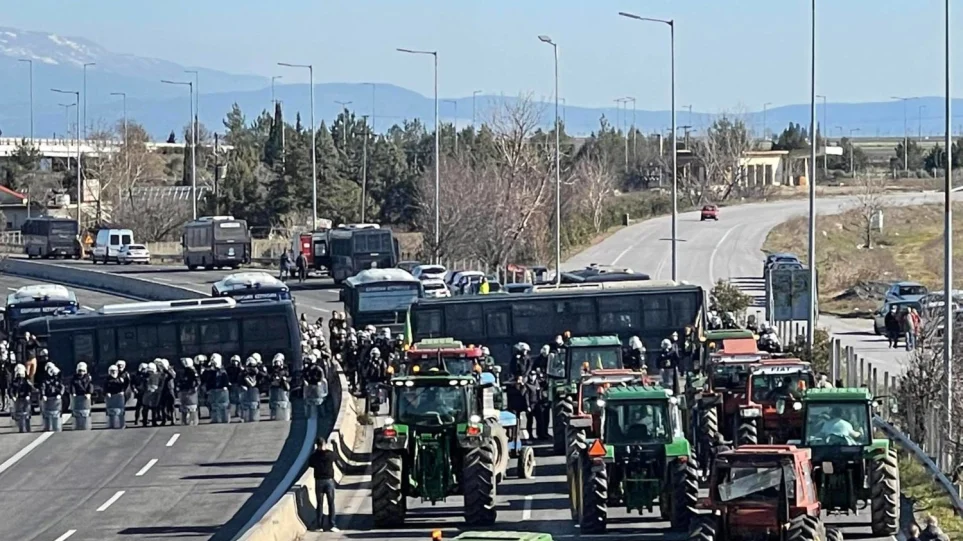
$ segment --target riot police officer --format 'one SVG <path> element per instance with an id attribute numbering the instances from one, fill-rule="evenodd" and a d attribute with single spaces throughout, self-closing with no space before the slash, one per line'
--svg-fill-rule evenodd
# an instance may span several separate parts
<path id="1" fill-rule="evenodd" d="M 180 401 L 180 416 L 182 425 L 196 425 L 198 421 L 197 417 L 198 399 L 198 389 L 200 386 L 200 378 L 194 366 L 194 360 L 189 357 L 181 358 L 182 368 L 183 368 L 176 380 L 176 388 L 178 392 Z"/>
<path id="2" fill-rule="evenodd" d="M 118 369 L 116 365 L 111 365 L 108 369 L 108 377 L 104 386 L 107 420 L 108 428 L 117 429 L 122 429 L 126 427 L 125 418 L 125 398 L 126 382 L 120 377 Z"/>
<path id="3" fill-rule="evenodd" d="M 260 419 L 260 397 L 261 371 L 259 367 L 260 355 L 256 353 L 246 359 L 244 371 L 241 376 L 240 381 L 241 418 L 242 422 L 258 422 Z"/>
<path id="4" fill-rule="evenodd" d="M 274 356 L 272 363 L 272 369 L 270 375 L 269 404 L 271 420 L 279 420 L 286 421 L 290 420 L 290 401 L 289 397 L 290 387 L 290 379 L 283 354 L 279 353 Z"/>
<path id="5" fill-rule="evenodd" d="M 31 432 L 30 420 L 32 411 L 31 404 L 32 397 L 34 390 L 34 386 L 28 375 L 26 367 L 22 364 L 17 364 L 14 369 L 10 389 L 14 402 L 13 416 L 17 423 L 20 432 Z"/>
<path id="6" fill-rule="evenodd" d="M 41 387 L 41 392 L 43 399 L 43 409 L 44 427 L 45 431 L 58 432 L 62 430 L 61 421 L 61 413 L 63 409 L 62 398 L 65 392 L 65 387 L 62 380 L 62 375 L 60 370 L 53 362 L 47 361 L 45 369 L 46 376 Z"/>
<path id="7" fill-rule="evenodd" d="M 71 402 L 71 410 L 74 420 L 76 430 L 87 430 L 91 429 L 90 420 L 91 401 L 93 390 L 91 379 L 87 371 L 87 364 L 83 362 L 79 362 L 76 367 L 70 386 Z"/>

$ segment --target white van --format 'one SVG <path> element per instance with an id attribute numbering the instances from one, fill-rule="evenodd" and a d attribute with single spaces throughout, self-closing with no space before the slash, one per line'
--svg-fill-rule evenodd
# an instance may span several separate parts
<path id="1" fill-rule="evenodd" d="M 118 262 L 118 257 L 121 247 L 134 243 L 133 232 L 129 229 L 103 229 L 98 231 L 91 255 L 91 261 L 95 264 L 99 262 L 106 264 L 111 261 Z"/>

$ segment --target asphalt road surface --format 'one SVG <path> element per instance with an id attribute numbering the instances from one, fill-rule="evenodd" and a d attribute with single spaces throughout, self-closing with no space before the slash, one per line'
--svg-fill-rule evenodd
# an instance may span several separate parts
<path id="1" fill-rule="evenodd" d="M 18 434 L 7 412 L 0 415 L 0 528 L 0 538 L 27 541 L 179 539 L 231 539 L 278 485 L 302 446 L 307 421 L 212 425 L 204 418 L 199 426 L 131 427 L 124 431 L 106 430 L 103 406 L 93 410 L 93 431 L 72 432 L 72 419 L 65 415 L 65 433 Z M 93 310 L 106 303 L 126 302 L 130 300 L 75 288 L 80 304 Z M 35 281 L 0 275 L 0 288 L 14 289 Z M 34 431 L 43 425 L 39 416 L 32 417 Z M 133 411 L 126 413 L 129 427 L 133 424 Z M 267 419 L 266 407 L 262 407 L 262 421 Z"/>

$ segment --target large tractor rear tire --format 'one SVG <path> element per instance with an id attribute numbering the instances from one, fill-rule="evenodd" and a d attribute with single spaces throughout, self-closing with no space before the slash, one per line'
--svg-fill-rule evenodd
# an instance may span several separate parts
<path id="1" fill-rule="evenodd" d="M 672 501 L 670 519 L 671 525 L 674 530 L 683 531 L 690 526 L 693 517 L 697 514 L 696 510 L 699 490 L 697 464 L 691 456 L 687 458 L 678 456 L 671 464 Z"/>
<path id="2" fill-rule="evenodd" d="M 566 429 L 567 452 L 566 450 L 566 464 L 568 468 L 575 467 L 583 451 L 587 449 L 587 438 L 585 430 L 581 428 L 576 428 L 569 426 Z"/>
<path id="3" fill-rule="evenodd" d="M 406 497 L 403 492 L 402 472 L 403 468 L 403 457 L 399 451 L 376 450 L 372 463 L 372 505 L 374 525 L 379 528 L 397 527 L 404 524 L 406 511 Z"/>
<path id="4" fill-rule="evenodd" d="M 553 437 L 553 453 L 557 455 L 564 454 L 567 446 L 566 437 L 566 429 L 569 425 L 569 422 L 574 413 L 574 404 L 571 396 L 566 396 L 556 400 L 553 406 L 553 423 L 552 427 Z"/>
<path id="5" fill-rule="evenodd" d="M 817 517 L 806 515 L 800 515 L 790 520 L 789 528 L 787 534 L 786 541 L 821 541 L 827 538 L 825 528 L 821 520 Z"/>
<path id="6" fill-rule="evenodd" d="M 490 425 L 493 443 L 494 461 L 495 465 L 494 469 L 496 476 L 496 481 L 500 483 L 506 476 L 510 461 L 510 454 L 508 442 L 508 436 L 505 428 L 494 421 L 490 421 Z"/>
<path id="7" fill-rule="evenodd" d="M 582 512 L 580 518 L 580 534 L 604 534 L 607 526 L 608 482 L 608 477 L 605 463 L 599 463 L 589 460 L 584 460 L 582 467 Z"/>
<path id="8" fill-rule="evenodd" d="M 695 519 L 690 525 L 689 533 L 687 537 L 688 541 L 716 541 L 717 533 L 717 523 L 715 517 L 711 515 L 701 515 L 695 517 Z"/>
<path id="9" fill-rule="evenodd" d="M 698 415 L 700 436 L 709 442 L 713 442 L 716 436 L 719 432 L 718 413 L 718 409 L 713 405 L 701 406 L 698 410 Z"/>
<path id="10" fill-rule="evenodd" d="M 900 518 L 900 481 L 897 455 L 896 450 L 892 448 L 885 452 L 881 450 L 870 458 L 871 514 L 873 536 L 892 536 L 898 534 Z"/>
<path id="11" fill-rule="evenodd" d="M 844 537 L 840 529 L 833 528 L 828 528 L 826 534 L 826 541 L 844 541 Z"/>
<path id="12" fill-rule="evenodd" d="M 759 443 L 758 426 L 757 419 L 743 419 L 738 426 L 737 435 L 737 445 L 756 445 Z"/>
<path id="13" fill-rule="evenodd" d="M 490 526 L 495 522 L 497 514 L 495 507 L 496 487 L 495 459 L 492 446 L 496 443 L 489 441 L 467 451 L 464 461 L 463 482 L 464 508 L 464 516 L 467 524 L 471 526 Z"/>

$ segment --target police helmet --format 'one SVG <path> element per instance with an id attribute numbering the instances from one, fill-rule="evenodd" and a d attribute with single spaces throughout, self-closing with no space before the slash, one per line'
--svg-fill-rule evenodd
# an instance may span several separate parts
<path id="1" fill-rule="evenodd" d="M 247 367 L 256 367 L 258 364 L 258 359 L 256 359 L 253 355 L 249 357 L 248 357 L 245 363 Z"/>
<path id="2" fill-rule="evenodd" d="M 49 353 L 48 349 L 44 348 L 40 350 L 39 355 L 39 356 L 44 357 L 48 356 L 49 354 Z"/>
<path id="3" fill-rule="evenodd" d="M 310 354 L 305 357 L 305 363 L 309 365 L 315 364 L 317 362 L 317 358 L 314 354 Z"/>
<path id="4" fill-rule="evenodd" d="M 146 372 L 148 369 L 148 364 L 146 363 L 140 363 L 138 367 L 138 371 L 141 372 Z"/>
<path id="5" fill-rule="evenodd" d="M 87 371 L 87 364 L 84 362 L 80 362 L 76 365 L 76 369 L 75 372 L 79 374 L 85 374 Z"/>
<path id="6" fill-rule="evenodd" d="M 262 361 L 262 359 L 260 353 L 256 352 L 251 355 L 251 356 L 259 365 Z"/>
<path id="7" fill-rule="evenodd" d="M 372 347 L 369 353 L 369 355 L 373 358 L 380 358 L 381 354 L 380 350 L 376 347 Z"/>
<path id="8" fill-rule="evenodd" d="M 157 364 L 153 363 L 147 364 L 146 369 L 149 374 L 154 374 L 158 372 L 158 368 Z"/>
<path id="9" fill-rule="evenodd" d="M 48 375 L 53 376 L 58 375 L 59 371 L 58 367 L 52 362 L 48 362 L 46 365 L 46 371 Z"/>
<path id="10" fill-rule="evenodd" d="M 124 371 L 126 368 L 126 362 L 123 360 L 117 360 L 115 364 L 118 368 L 119 371 Z"/>
<path id="11" fill-rule="evenodd" d="M 639 350 L 644 349 L 644 347 L 639 337 L 637 336 L 632 336 L 629 340 L 630 349 L 631 348 L 635 350 Z"/>
<path id="12" fill-rule="evenodd" d="M 526 343 L 522 342 L 521 344 L 520 342 L 520 348 L 523 352 L 527 353 L 531 351 L 531 350 L 530 346 Z"/>
<path id="13" fill-rule="evenodd" d="M 201 365 L 205 364 L 208 360 L 208 356 L 201 354 L 196 356 L 195 355 L 194 361 L 196 364 Z"/>
<path id="14" fill-rule="evenodd" d="M 488 347 L 487 346 L 483 346 L 481 349 L 483 354 L 487 356 L 490 355 L 490 351 Z"/>
<path id="15" fill-rule="evenodd" d="M 185 357 L 181 359 L 182 365 L 186 368 L 192 368 L 194 365 L 194 360 L 189 357 Z"/>
<path id="16" fill-rule="evenodd" d="M 116 365 L 110 365 L 107 372 L 110 377 L 117 377 L 119 373 L 119 371 Z"/>
<path id="17" fill-rule="evenodd" d="M 274 356 L 272 361 L 274 365 L 283 365 L 285 358 L 283 354 L 282 353 L 278 353 Z"/>
<path id="18" fill-rule="evenodd" d="M 371 334 L 375 334 L 376 332 L 376 327 L 373 325 L 371 325 L 370 324 L 365 326 L 364 331 L 367 333 Z"/>
<path id="19" fill-rule="evenodd" d="M 543 345 L 540 351 L 541 355 L 548 356 L 551 350 L 550 346 L 546 344 L 547 345 Z"/>
<path id="20" fill-rule="evenodd" d="M 230 359 L 231 363 L 238 364 L 240 364 L 241 360 L 241 357 L 238 355 L 233 355 Z"/>
<path id="21" fill-rule="evenodd" d="M 667 349 L 671 348 L 672 342 L 667 338 L 662 340 L 661 344 L 661 348 L 664 350 L 669 350 Z"/>
<path id="22" fill-rule="evenodd" d="M 318 349 L 312 349 L 311 354 L 312 355 L 316 358 L 320 358 L 321 356 L 321 351 Z"/>
<path id="23" fill-rule="evenodd" d="M 220 369 L 222 366 L 222 359 L 220 355 L 219 354 L 216 354 L 212 355 L 210 363 L 212 367 L 216 369 Z"/>
<path id="24" fill-rule="evenodd" d="M 16 377 L 26 377 L 26 368 L 25 366 L 21 364 L 17 364 L 14 371 Z"/>

